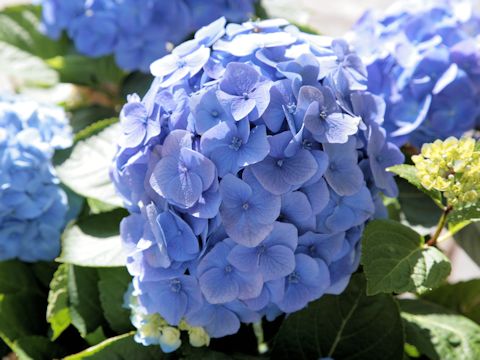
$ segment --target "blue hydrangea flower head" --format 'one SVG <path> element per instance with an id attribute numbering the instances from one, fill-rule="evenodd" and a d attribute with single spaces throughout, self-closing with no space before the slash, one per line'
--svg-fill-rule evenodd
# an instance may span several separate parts
<path id="1" fill-rule="evenodd" d="M 59 186 L 51 161 L 55 149 L 68 148 L 72 142 L 72 134 L 65 113 L 59 107 L 41 106 L 36 103 L 13 97 L 0 99 L 0 261 L 17 258 L 24 261 L 52 260 L 58 255 L 60 248 L 60 235 L 65 223 L 67 208 L 66 194 Z"/>
<path id="2" fill-rule="evenodd" d="M 298 311 L 323 295 L 342 293 L 359 262 L 361 234 L 365 224 L 375 214 L 380 194 L 394 195 L 396 191 L 395 183 L 384 167 L 403 162 L 403 157 L 398 148 L 387 140 L 382 124 L 385 107 L 381 99 L 365 90 L 367 82 L 365 67 L 344 41 L 304 34 L 283 19 L 227 25 L 222 18 L 199 30 L 193 38 L 150 66 L 155 79 L 144 98 L 130 97 L 121 114 L 122 134 L 112 172 L 112 177 L 131 214 L 121 222 L 121 233 L 128 255 L 127 266 L 134 279 L 135 308 L 143 311 L 142 320 L 135 320 L 138 342 L 150 343 L 151 338 L 165 350 L 160 339 L 164 328 L 195 329 L 195 344 L 207 344 L 206 337 L 216 338 L 236 333 L 242 323 L 256 322 L 264 316 L 271 320 L 280 314 Z M 171 349 L 178 345 L 178 334 L 170 338 Z M 149 324 L 155 329 L 150 336 Z"/>
<path id="3" fill-rule="evenodd" d="M 458 137 L 480 125 L 480 107 L 477 100 L 480 89 L 480 59 L 477 36 L 480 31 L 480 15 L 473 10 L 475 2 L 468 0 L 439 0 L 413 1 L 399 1 L 385 12 L 380 14 L 370 11 L 364 14 L 347 36 L 355 49 L 366 63 L 369 76 L 368 81 L 368 88 L 372 93 L 382 96 L 386 103 L 386 109 L 384 126 L 388 140 L 398 145 L 409 144 L 419 149 L 423 143 L 427 143 L 453 136 Z"/>
<path id="4" fill-rule="evenodd" d="M 95 57 L 113 54 L 117 63 L 121 68 L 129 71 L 136 70 L 147 72 L 151 62 L 168 53 L 171 48 L 187 38 L 196 30 L 222 16 L 231 21 L 244 21 L 254 15 L 254 6 L 257 0 L 177 0 L 173 1 L 155 0 L 41 0 L 42 8 L 42 28 L 48 36 L 58 40 L 64 30 L 73 41 L 77 50 L 84 55 Z M 202 37 L 204 45 L 216 40 L 213 34 L 199 32 L 196 37 Z M 176 53 L 165 60 L 171 62 L 176 58 Z M 196 57 L 192 55 L 189 61 L 195 61 Z M 221 23 L 218 28 L 225 29 Z"/>

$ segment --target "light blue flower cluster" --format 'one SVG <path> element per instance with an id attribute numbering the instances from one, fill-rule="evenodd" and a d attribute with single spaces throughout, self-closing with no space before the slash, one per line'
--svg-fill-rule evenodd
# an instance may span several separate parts
<path id="1" fill-rule="evenodd" d="M 121 232 L 128 255 L 127 266 L 133 276 L 135 293 L 146 314 L 158 314 L 172 327 L 182 323 L 202 328 L 213 338 L 236 333 L 242 323 L 256 322 L 263 316 L 272 319 L 280 314 L 298 311 L 324 294 L 337 294 L 343 291 L 359 261 L 359 241 L 365 222 L 373 216 L 377 206 L 381 209 L 380 191 L 395 197 L 397 190 L 392 177 L 384 168 L 404 161 L 398 148 L 387 141 L 382 126 L 384 101 L 366 91 L 366 71 L 358 56 L 350 52 L 345 41 L 304 34 L 283 19 L 225 25 L 225 19 L 221 18 L 196 32 L 194 39 L 180 45 L 169 55 L 154 62 L 150 67 L 155 79 L 144 99 L 131 95 L 121 114 L 123 132 L 112 175 L 118 190 L 124 198 L 131 215 L 122 221 Z"/>
<path id="2" fill-rule="evenodd" d="M 64 191 L 60 188 L 51 163 L 54 150 L 69 147 L 72 141 L 72 134 L 65 114 L 62 109 L 56 107 L 42 106 L 32 102 L 12 97 L 0 99 L 0 261 L 15 258 L 25 261 L 53 260 L 58 254 L 60 249 L 60 233 L 64 225 L 67 208 L 67 200 Z"/>
<path id="3" fill-rule="evenodd" d="M 478 35 L 480 31 L 480 17 L 472 9 L 472 1 L 438 0 L 417 1 L 402 1 L 394 5 L 385 13 L 379 16 L 372 12 L 368 12 L 357 22 L 349 36 L 355 49 L 367 65 L 369 77 L 368 86 L 369 91 L 382 96 L 386 102 L 385 128 L 389 139 L 397 145 L 410 144 L 418 148 L 424 143 L 453 136 L 458 137 L 480 125 L 478 120 L 480 107 L 478 99 L 480 95 L 480 53 L 478 43 Z"/>
<path id="4" fill-rule="evenodd" d="M 43 7 L 43 26 L 50 37 L 58 39 L 63 30 L 67 31 L 69 37 L 73 39 L 75 46 L 79 52 L 88 56 L 95 57 L 114 54 L 117 64 L 125 70 L 139 70 L 147 72 L 151 62 L 168 53 L 174 45 L 178 44 L 192 34 L 196 30 L 223 15 L 231 21 L 243 21 L 253 16 L 255 12 L 254 6 L 257 0 L 103 0 L 41 0 Z"/>

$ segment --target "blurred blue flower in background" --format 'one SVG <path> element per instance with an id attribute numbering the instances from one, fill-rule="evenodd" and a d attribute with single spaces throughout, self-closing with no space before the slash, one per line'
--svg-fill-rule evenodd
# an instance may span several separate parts
<path id="1" fill-rule="evenodd" d="M 224 16 L 231 21 L 245 21 L 254 15 L 255 11 L 254 7 L 256 0 L 116 0 L 40 0 L 42 7 L 44 31 L 52 38 L 58 39 L 64 30 L 73 41 L 78 51 L 87 56 L 95 57 L 114 54 L 117 64 L 122 68 L 129 71 L 134 70 L 148 71 L 150 63 L 170 52 L 173 46 L 188 38 L 194 31 L 220 17 Z"/>
<path id="2" fill-rule="evenodd" d="M 348 50 L 344 41 L 334 41 L 327 37 L 304 34 L 283 19 L 225 25 L 225 19 L 220 19 L 196 33 L 194 39 L 179 46 L 172 54 L 152 63 L 151 69 L 156 78 L 143 100 L 132 97 L 121 113 L 122 135 L 111 175 L 131 214 L 122 221 L 121 233 L 128 255 L 127 266 L 133 277 L 133 312 L 143 314 L 140 322 L 136 317 L 137 341 L 155 343 L 172 352 L 178 346 L 179 332 L 170 338 L 171 348 L 162 344 L 163 331 L 177 325 L 180 330 L 196 327 L 194 346 L 205 344 L 204 340 L 236 333 L 242 323 L 256 322 L 265 315 L 270 320 L 283 313 L 298 311 L 323 295 L 342 293 L 359 262 L 361 233 L 366 222 L 374 216 L 382 192 L 394 195 L 396 187 L 391 175 L 383 168 L 403 161 L 403 156 L 397 147 L 386 140 L 382 127 L 384 107 L 383 100 L 365 91 L 366 71 L 358 56 Z"/>
<path id="3" fill-rule="evenodd" d="M 42 106 L 32 102 L 12 97 L 0 99 L 0 260 L 4 260 L 16 258 L 26 261 L 53 260 L 60 252 L 60 235 L 65 223 L 65 218 L 67 211 L 67 196 L 60 187 L 51 162 L 55 149 L 64 149 L 72 144 L 72 134 L 65 114 L 62 109 L 56 107 Z"/>
<path id="4" fill-rule="evenodd" d="M 480 106 L 478 99 L 480 92 L 480 55 L 477 38 L 480 31 L 480 17 L 473 9 L 473 0 L 429 0 L 427 1 L 402 1 L 395 4 L 383 14 L 378 14 L 372 11 L 365 13 L 347 36 L 355 49 L 366 63 L 369 75 L 368 82 L 368 90 L 383 97 L 387 105 L 384 126 L 389 140 L 400 146 L 408 143 L 418 148 L 423 144 L 452 136 L 459 137 L 479 125 Z"/>

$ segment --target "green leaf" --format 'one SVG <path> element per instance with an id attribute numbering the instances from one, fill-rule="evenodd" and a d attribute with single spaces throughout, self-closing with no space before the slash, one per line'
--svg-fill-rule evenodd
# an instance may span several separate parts
<path id="1" fill-rule="evenodd" d="M 112 338 L 108 339 L 97 345 L 87 349 L 77 354 L 66 357 L 65 360 L 128 360 L 132 359 L 139 360 L 158 360 L 165 359 L 168 357 L 161 351 L 159 346 L 146 346 L 136 343 L 133 338 L 133 333 L 128 333 Z"/>
<path id="2" fill-rule="evenodd" d="M 450 226 L 461 224 L 466 221 L 480 221 L 480 203 L 479 203 L 459 208 L 455 208 L 448 216 L 447 220 Z"/>
<path id="3" fill-rule="evenodd" d="M 480 324 L 480 279 L 470 280 L 470 281 L 455 283 L 457 284 L 446 284 L 430 292 L 423 295 L 422 298 L 431 302 L 445 307 L 467 317 Z"/>
<path id="4" fill-rule="evenodd" d="M 480 359 L 480 327 L 472 321 L 460 315 L 455 314 L 444 308 L 428 302 L 420 300 L 401 300 L 400 305 L 405 325 L 406 333 L 406 341 L 414 346 L 422 353 L 433 360 L 447 359 L 452 360 Z"/>
<path id="5" fill-rule="evenodd" d="M 399 221 L 401 220 L 401 206 L 399 201 L 398 198 L 383 197 L 383 205 L 387 208 L 388 218 L 392 220 Z"/>
<path id="6" fill-rule="evenodd" d="M 47 65 L 41 58 L 19 49 L 18 48 L 0 40 L 0 75 L 10 80 L 17 88 L 37 86 L 46 87 L 52 86 L 58 83 L 58 74 Z"/>
<path id="7" fill-rule="evenodd" d="M 72 221 L 78 217 L 81 213 L 84 208 L 85 203 L 85 199 L 79 195 L 75 193 L 67 187 L 60 185 L 65 192 L 67 196 L 68 206 L 68 211 L 65 217 L 65 223 Z"/>
<path id="8" fill-rule="evenodd" d="M 470 224 L 464 228 L 454 235 L 455 240 L 463 249 L 470 258 L 480 267 L 480 222 L 475 222 Z"/>
<path id="9" fill-rule="evenodd" d="M 389 293 L 416 292 L 421 293 L 441 285 L 452 269 L 448 258 L 435 247 L 426 247 L 424 240 L 419 234 L 409 228 L 391 220 L 377 220 L 370 222 L 367 226 L 363 236 L 363 247 L 361 260 L 367 280 L 367 294 L 374 295 L 382 292 Z"/>
<path id="10" fill-rule="evenodd" d="M 102 326 L 99 326 L 96 330 L 90 333 L 85 336 L 85 339 L 90 346 L 93 346 L 98 344 L 106 340 L 107 338 L 104 333 L 103 328 Z"/>
<path id="11" fill-rule="evenodd" d="M 97 105 L 87 105 L 68 109 L 69 113 L 71 114 L 70 123 L 73 129 L 74 133 L 78 133 L 89 126 L 95 123 L 105 119 L 110 119 L 114 118 L 117 114 L 114 109 L 105 106 Z"/>
<path id="12" fill-rule="evenodd" d="M 35 276 L 40 283 L 45 289 L 45 290 L 49 288 L 52 278 L 58 267 L 58 263 L 53 262 L 40 261 L 35 263 L 31 264 L 31 268 Z"/>
<path id="13" fill-rule="evenodd" d="M 48 338 L 41 336 L 26 336 L 15 341 L 12 347 L 15 352 L 17 356 L 20 360 L 48 360 L 61 358 L 65 353 L 64 349 L 63 349 L 56 344 L 50 342 Z"/>
<path id="14" fill-rule="evenodd" d="M 406 180 L 413 185 L 419 188 L 423 188 L 417 175 L 417 171 L 415 166 L 406 164 L 399 164 L 401 165 L 397 165 L 387 168 L 387 171 L 391 172 Z"/>
<path id="15" fill-rule="evenodd" d="M 399 191 L 398 201 L 399 201 L 401 207 L 401 211 L 404 216 L 408 224 L 416 226 L 419 225 L 428 228 L 436 226 L 441 215 L 442 211 L 427 195 L 414 186 L 402 179 L 397 180 Z"/>
<path id="16" fill-rule="evenodd" d="M 95 122 L 95 123 L 89 125 L 80 131 L 75 135 L 75 142 L 78 142 L 82 140 L 85 140 L 93 136 L 98 134 L 112 125 L 118 123 L 119 119 L 115 117 L 110 118 L 104 118 Z"/>
<path id="17" fill-rule="evenodd" d="M 91 214 L 96 214 L 94 215 L 112 211 L 118 208 L 118 207 L 113 205 L 107 204 L 98 200 L 89 198 L 88 197 L 87 202 Z"/>
<path id="18" fill-rule="evenodd" d="M 18 90 L 24 87 L 39 86 L 52 86 L 58 83 L 59 78 L 57 72 L 52 69 L 43 59 L 61 54 L 66 51 L 66 41 L 53 41 L 39 32 L 40 18 L 39 6 L 25 5 L 8 8 L 0 12 L 0 74 L 9 79 L 13 86 Z"/>
<path id="19" fill-rule="evenodd" d="M 132 279 L 125 267 L 120 268 L 99 268 L 98 272 L 100 280 L 98 284 L 101 304 L 106 319 L 113 330 L 118 333 L 125 333 L 133 329 L 130 319 L 130 310 L 123 308 L 124 296 Z"/>
<path id="20" fill-rule="evenodd" d="M 46 297 L 41 288 L 39 279 L 44 275 L 37 276 L 48 268 L 47 264 L 27 265 L 18 261 L 10 261 L 8 262 L 0 262 L 0 338 L 15 352 L 19 359 L 46 359 L 59 358 L 63 354 L 57 344 L 51 343 L 44 335 L 47 331 L 47 324 L 45 320 L 45 315 L 47 306 Z M 12 283 L 8 279 L 17 282 Z"/>
<path id="21" fill-rule="evenodd" d="M 92 136 L 96 135 L 107 128 L 111 125 L 118 123 L 118 118 L 115 117 L 111 118 L 106 118 L 102 117 L 101 120 L 96 120 L 96 121 L 85 126 L 76 133 L 74 139 L 74 144 L 80 141 L 85 140 Z M 55 166 L 59 166 L 69 159 L 72 154 L 74 147 L 63 150 L 58 150 L 56 151 L 53 159 L 53 163 Z M 63 186 L 69 197 L 72 191 L 67 186 Z M 75 119 L 72 117 L 71 122 Z M 95 109 L 97 107 L 92 107 Z M 74 193 L 74 195 L 78 195 Z M 91 118 L 94 119 L 94 117 Z"/>
<path id="22" fill-rule="evenodd" d="M 0 337 L 12 348 L 14 342 L 19 339 L 26 336 L 43 334 L 46 329 L 46 325 L 44 317 L 46 304 L 44 299 L 39 293 L 25 291 L 15 294 L 0 294 Z"/>
<path id="23" fill-rule="evenodd" d="M 471 224 L 471 221 L 466 220 L 458 223 L 452 224 L 454 223 L 447 223 L 448 231 L 450 236 L 452 236 L 456 234 L 460 231 L 466 227 Z"/>
<path id="24" fill-rule="evenodd" d="M 65 38 L 58 41 L 50 39 L 39 31 L 40 25 L 40 7 L 32 5 L 21 5 L 7 8 L 0 12 L 0 41 L 7 43 L 21 50 L 44 59 L 52 57 L 67 52 L 68 43 Z"/>
<path id="25" fill-rule="evenodd" d="M 23 291 L 32 287 L 35 283 L 35 278 L 32 272 L 28 266 L 24 263 L 14 260 L 6 261 L 0 262 L 0 294 L 14 294 Z M 13 273 L 16 276 L 12 276 Z"/>
<path id="26" fill-rule="evenodd" d="M 301 31 L 308 34 L 318 35 L 320 34 L 319 30 L 314 27 L 307 24 L 303 24 L 298 22 L 292 21 L 290 21 L 291 24 L 295 26 Z"/>
<path id="27" fill-rule="evenodd" d="M 69 264 L 61 264 L 53 278 L 51 284 L 51 288 L 48 298 L 47 319 L 51 326 L 52 330 L 52 340 L 57 339 L 71 324 L 75 326 L 81 335 L 91 344 L 95 344 L 105 339 L 102 327 L 105 323 L 100 302 L 100 296 L 98 288 L 99 276 L 96 269 L 80 267 Z"/>
<path id="28" fill-rule="evenodd" d="M 68 289 L 70 309 L 70 315 L 72 324 L 79 330 L 80 334 L 84 337 L 93 332 L 104 323 L 99 297 L 98 286 L 99 277 L 96 269 L 77 266 L 67 264 L 68 270 L 67 276 L 68 278 Z"/>
<path id="29" fill-rule="evenodd" d="M 92 215 L 84 219 L 79 220 L 76 224 L 70 224 L 64 232 L 62 236 L 62 251 L 57 261 L 81 266 L 92 267 L 108 267 L 125 266 L 126 257 L 119 232 L 120 220 L 128 214 L 124 209 L 118 209 L 111 212 Z"/>
<path id="30" fill-rule="evenodd" d="M 11 352 L 10 348 L 0 339 L 0 357 L 4 358 L 5 357 Z"/>
<path id="31" fill-rule="evenodd" d="M 265 8 L 262 4 L 261 1 L 256 1 L 255 4 L 255 14 L 258 18 L 263 19 L 268 19 L 269 17 L 269 16 Z"/>
<path id="32" fill-rule="evenodd" d="M 124 99 L 130 94 L 136 93 L 142 98 L 147 92 L 153 82 L 154 78 L 151 74 L 147 74 L 140 72 L 133 72 L 126 77 L 123 82 L 120 95 Z"/>
<path id="33" fill-rule="evenodd" d="M 68 279 L 69 265 L 65 264 L 61 264 L 56 271 L 50 284 L 50 289 L 48 297 L 47 318 L 48 323 L 51 325 L 52 333 L 51 339 L 56 340 L 71 323 L 69 304 L 68 283 Z"/>
<path id="34" fill-rule="evenodd" d="M 206 360 L 265 360 L 265 357 L 255 356 L 243 354 L 235 353 L 236 352 L 227 354 L 222 352 L 212 350 L 210 347 L 201 347 L 197 348 L 184 343 L 178 352 L 181 352 L 181 359 L 188 360 L 195 360 L 199 359 Z"/>
<path id="35" fill-rule="evenodd" d="M 419 179 L 417 175 L 417 171 L 414 165 L 403 164 L 402 165 L 398 165 L 390 167 L 386 170 L 394 173 L 400 177 L 406 180 L 413 185 L 426 194 L 440 206 L 442 207 L 442 197 L 440 192 L 436 190 L 428 190 L 424 188 Z"/>
<path id="36" fill-rule="evenodd" d="M 402 359 L 404 342 L 402 324 L 397 304 L 391 295 L 381 294 L 370 297 L 365 294 L 365 280 L 362 274 L 353 275 L 351 282 L 345 291 L 339 296 L 325 295 L 320 299 L 312 303 L 305 309 L 289 315 L 284 321 L 276 337 L 271 355 L 271 359 L 318 359 L 322 357 L 331 357 L 335 359 Z"/>
<path id="37" fill-rule="evenodd" d="M 416 347 L 410 344 L 406 343 L 405 342 L 404 348 L 406 356 L 407 354 L 407 359 L 412 358 L 418 358 L 422 355 L 421 354 Z"/>
<path id="38" fill-rule="evenodd" d="M 38 283 L 30 267 L 26 264 L 19 261 L 6 261 L 0 263 L 0 337 L 12 350 L 14 347 L 14 342 L 23 337 L 32 335 L 41 334 L 45 327 L 45 321 L 42 315 L 44 313 L 46 304 L 41 292 L 38 288 Z"/>
<path id="39" fill-rule="evenodd" d="M 58 175 L 61 181 L 73 191 L 87 198 L 92 198 L 113 206 L 122 207 L 123 203 L 119 196 L 117 195 L 113 184 L 110 179 L 109 172 L 117 147 L 117 140 L 120 134 L 120 129 L 119 124 L 114 124 L 109 126 L 97 134 L 80 141 L 75 144 L 70 157 L 60 165 L 56 167 Z"/>
<path id="40" fill-rule="evenodd" d="M 96 88 L 101 88 L 107 93 L 116 93 L 111 88 L 122 81 L 125 74 L 116 64 L 113 56 L 97 58 L 92 58 L 77 54 L 68 54 L 64 56 L 57 56 L 47 60 L 48 64 L 59 73 L 61 82 L 71 83 L 75 84 L 88 86 Z"/>

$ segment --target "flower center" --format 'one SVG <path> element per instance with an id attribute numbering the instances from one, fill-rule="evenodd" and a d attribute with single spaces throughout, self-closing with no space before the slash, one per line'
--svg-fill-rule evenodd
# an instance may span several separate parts
<path id="1" fill-rule="evenodd" d="M 249 100 L 249 98 L 250 98 L 248 93 L 246 92 L 244 92 L 243 95 L 243 99 L 245 100 Z"/>
<path id="2" fill-rule="evenodd" d="M 239 138 L 235 136 L 232 139 L 231 144 L 228 146 L 232 149 L 236 151 L 238 151 L 242 145 L 243 143 L 242 139 Z"/>
<path id="3" fill-rule="evenodd" d="M 296 110 L 296 104 L 292 103 L 291 103 L 286 106 L 287 107 L 287 111 L 291 114 L 294 114 Z"/>
<path id="4" fill-rule="evenodd" d="M 186 61 L 184 59 L 180 59 L 177 64 L 178 66 L 178 68 L 184 68 L 186 65 Z"/>
<path id="5" fill-rule="evenodd" d="M 180 173 L 184 173 L 183 174 L 188 172 L 188 168 L 183 164 L 179 164 L 178 169 Z"/>
<path id="6" fill-rule="evenodd" d="M 290 275 L 289 274 L 287 279 L 289 283 L 298 283 L 300 281 L 300 277 L 296 271 L 294 271 Z"/>
<path id="7" fill-rule="evenodd" d="M 231 265 L 226 265 L 228 266 L 225 266 L 224 270 L 226 273 L 230 273 L 234 270 L 233 269 Z"/>
<path id="8" fill-rule="evenodd" d="M 181 288 L 182 288 L 182 284 L 181 284 L 180 280 L 176 279 L 173 279 L 170 283 L 170 287 L 171 291 L 176 293 L 180 292 Z"/>
<path id="9" fill-rule="evenodd" d="M 282 167 L 284 162 L 284 160 L 282 159 L 278 159 L 276 163 L 278 167 Z"/>
<path id="10" fill-rule="evenodd" d="M 166 111 L 165 112 L 165 118 L 169 118 L 173 113 L 173 112 L 172 110 L 168 110 Z"/>
<path id="11" fill-rule="evenodd" d="M 219 112 L 217 110 L 213 110 L 211 113 L 211 116 L 215 118 L 217 118 L 219 116 Z"/>
<path id="12" fill-rule="evenodd" d="M 304 139 L 302 143 L 303 148 L 307 150 L 311 150 L 313 146 L 312 142 L 306 139 Z"/>
<path id="13" fill-rule="evenodd" d="M 248 204 L 247 202 L 243 204 L 242 207 L 244 210 L 248 210 L 249 208 L 249 202 Z"/>
<path id="14" fill-rule="evenodd" d="M 264 254 L 266 251 L 266 247 L 265 245 L 261 245 L 257 247 L 257 254 L 260 255 Z"/>

